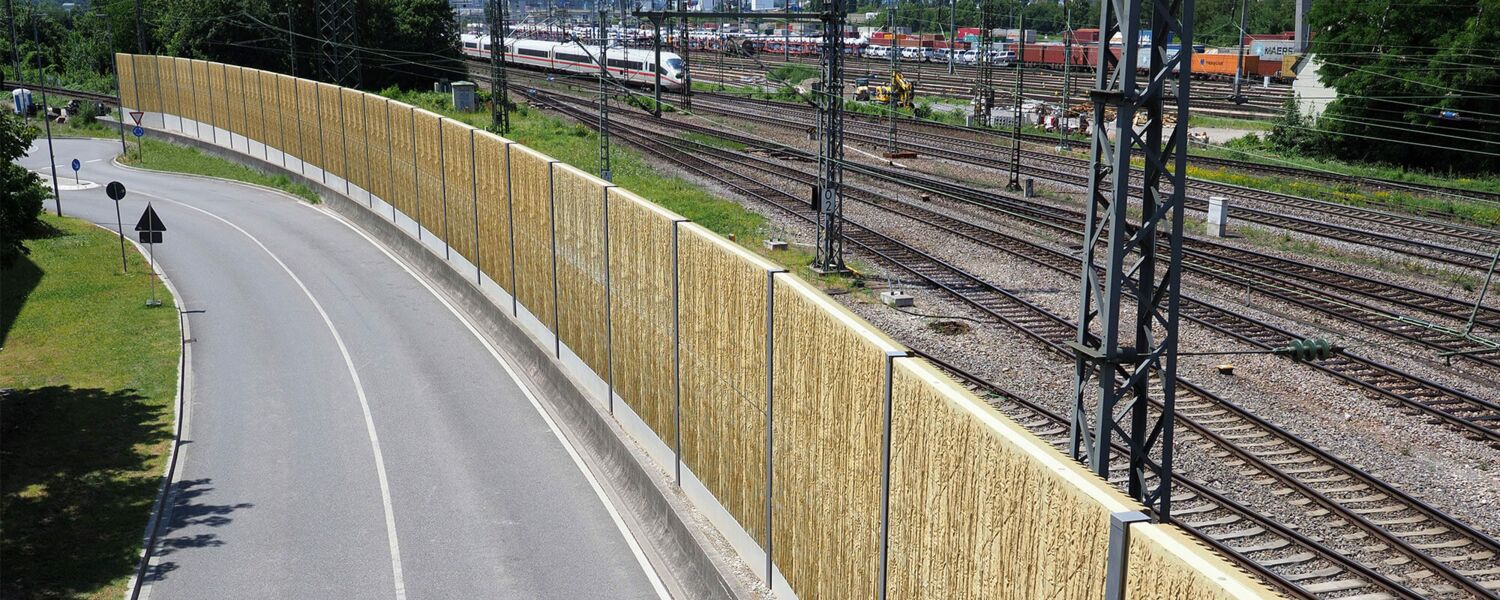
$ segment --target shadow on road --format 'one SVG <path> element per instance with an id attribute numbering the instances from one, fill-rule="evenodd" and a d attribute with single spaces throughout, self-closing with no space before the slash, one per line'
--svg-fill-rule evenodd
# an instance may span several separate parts
<path id="1" fill-rule="evenodd" d="M 155 555 L 159 561 L 146 572 L 144 579 L 149 582 L 161 581 L 178 568 L 178 564 L 170 558 L 174 555 L 190 549 L 223 546 L 224 542 L 215 533 L 182 533 L 186 528 L 196 530 L 201 527 L 220 527 L 232 521 L 227 515 L 239 510 L 253 507 L 252 503 L 224 504 L 212 504 L 200 501 L 213 490 L 211 478 L 175 482 L 170 491 L 172 504 L 168 526 L 160 535 Z"/>

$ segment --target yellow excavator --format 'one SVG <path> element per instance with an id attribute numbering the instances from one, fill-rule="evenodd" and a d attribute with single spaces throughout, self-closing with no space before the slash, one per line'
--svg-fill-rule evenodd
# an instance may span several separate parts
<path id="1" fill-rule="evenodd" d="M 875 104 L 890 105 L 893 93 L 895 98 L 895 103 L 898 108 L 909 108 L 913 107 L 914 87 L 900 72 L 894 72 L 892 78 L 893 85 L 871 85 L 869 76 L 856 79 L 855 100 L 871 102 Z"/>

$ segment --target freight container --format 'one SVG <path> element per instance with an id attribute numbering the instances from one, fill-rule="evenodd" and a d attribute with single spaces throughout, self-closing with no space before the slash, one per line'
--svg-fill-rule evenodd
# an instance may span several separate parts
<path id="1" fill-rule="evenodd" d="M 1280 61 L 1281 57 L 1296 51 L 1296 42 L 1291 40 L 1256 40 L 1249 45 L 1248 53 L 1261 57 L 1263 59 Z"/>
<path id="2" fill-rule="evenodd" d="M 1193 56 L 1192 73 L 1196 78 L 1232 79 L 1237 71 L 1239 56 L 1235 54 L 1198 54 Z M 1259 57 L 1246 55 L 1244 59 L 1244 73 L 1252 78 L 1259 68 Z"/>

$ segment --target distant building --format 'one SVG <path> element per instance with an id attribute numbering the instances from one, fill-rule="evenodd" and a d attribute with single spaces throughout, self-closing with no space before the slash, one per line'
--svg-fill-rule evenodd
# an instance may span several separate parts
<path id="1" fill-rule="evenodd" d="M 750 0 L 750 11 L 766 11 L 781 10 L 786 0 Z"/>

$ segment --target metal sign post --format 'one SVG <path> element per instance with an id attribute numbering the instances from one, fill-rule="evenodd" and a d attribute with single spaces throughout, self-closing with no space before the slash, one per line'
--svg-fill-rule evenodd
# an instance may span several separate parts
<path id="1" fill-rule="evenodd" d="M 117 233 L 119 234 L 120 250 L 122 265 L 122 273 L 128 273 L 128 266 L 122 220 L 119 203 L 126 196 L 126 189 L 119 181 L 112 181 L 106 187 L 106 193 L 115 203 L 117 218 Z"/>
<path id="2" fill-rule="evenodd" d="M 138 125 L 132 129 L 132 135 L 137 138 L 138 154 L 138 160 L 143 161 L 143 151 L 144 143 L 143 139 L 144 133 L 144 129 Z"/>
<path id="3" fill-rule="evenodd" d="M 136 225 L 135 229 L 139 234 L 139 241 L 147 244 L 150 264 L 150 271 L 148 279 L 150 287 L 150 298 L 145 304 L 149 307 L 161 306 L 161 302 L 156 298 L 154 285 L 156 274 L 154 255 L 154 246 L 162 241 L 162 234 L 166 228 L 153 208 L 149 203 Z M 123 196 L 123 185 L 121 189 Z"/>
<path id="4" fill-rule="evenodd" d="M 75 173 L 75 185 L 81 185 L 79 177 L 79 172 L 81 169 L 81 164 L 80 160 L 75 158 L 71 162 L 70 166 Z"/>

